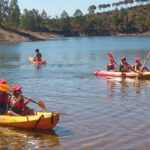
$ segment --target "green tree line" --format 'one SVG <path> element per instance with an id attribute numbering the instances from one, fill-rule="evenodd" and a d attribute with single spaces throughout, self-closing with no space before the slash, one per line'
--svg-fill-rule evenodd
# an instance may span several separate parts
<path id="1" fill-rule="evenodd" d="M 150 3 L 149 5 L 150 0 L 130 0 L 118 1 L 117 3 L 107 4 L 99 4 L 98 6 L 92 5 L 87 9 L 88 13 L 84 15 L 80 9 L 76 9 L 73 16 L 69 16 L 65 10 L 61 13 L 60 17 L 51 18 L 51 17 L 47 15 L 46 11 L 44 9 L 40 14 L 39 11 L 34 9 L 30 10 L 24 9 L 23 13 L 21 13 L 17 0 L 0 0 L 0 25 L 11 27 L 19 28 L 32 31 L 53 31 L 62 33 L 65 35 L 72 35 L 76 36 L 83 35 L 90 35 L 94 34 L 101 35 L 108 35 L 113 32 L 141 32 L 145 31 L 150 30 Z M 100 11 L 96 13 L 97 7 Z M 108 10 L 111 8 L 112 10 Z"/>

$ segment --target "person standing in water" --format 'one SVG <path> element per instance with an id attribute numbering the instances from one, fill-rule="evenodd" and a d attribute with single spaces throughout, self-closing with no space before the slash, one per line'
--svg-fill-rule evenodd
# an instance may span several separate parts
<path id="1" fill-rule="evenodd" d="M 36 48 L 35 53 L 34 61 L 38 62 L 41 61 L 42 55 L 39 51 L 39 49 L 37 49 Z"/>

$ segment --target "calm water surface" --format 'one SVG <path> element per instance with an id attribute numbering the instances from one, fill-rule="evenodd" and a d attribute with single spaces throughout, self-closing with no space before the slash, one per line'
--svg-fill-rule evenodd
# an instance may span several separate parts
<path id="1" fill-rule="evenodd" d="M 64 150 L 146 150 L 150 150 L 150 81 L 148 80 L 125 79 L 119 78 L 95 77 L 92 73 L 96 70 L 106 69 L 106 65 L 108 61 L 108 57 L 106 53 L 111 52 L 119 64 L 121 56 L 126 56 L 129 63 L 134 63 L 134 58 L 138 56 L 144 60 L 150 47 L 150 37 L 85 37 L 83 38 L 64 38 L 56 40 L 40 42 L 6 43 L 0 43 L 0 78 L 5 78 L 12 87 L 15 84 L 23 86 L 23 92 L 25 96 L 30 97 L 36 100 L 43 100 L 47 107 L 47 111 L 56 111 L 60 112 L 60 121 L 52 131 L 44 132 L 33 132 L 29 130 L 21 130 L 10 128 L 0 127 L 0 148 L 5 150 L 10 149 L 20 150 L 21 149 L 41 149 Z M 43 56 L 47 63 L 45 66 L 35 66 L 29 63 L 28 56 L 33 56 L 35 48 L 39 48 Z M 41 111 L 35 104 L 31 103 L 29 105 L 35 109 Z M 150 69 L 150 64 L 148 61 L 147 65 Z"/>

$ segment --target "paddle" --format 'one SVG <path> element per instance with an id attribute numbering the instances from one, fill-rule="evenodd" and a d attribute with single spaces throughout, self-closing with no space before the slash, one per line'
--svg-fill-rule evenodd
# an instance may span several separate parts
<path id="1" fill-rule="evenodd" d="M 46 107 L 43 101 L 37 101 L 37 102 L 31 99 L 29 100 L 36 104 L 39 104 L 37 105 L 46 111 Z M 24 96 L 23 97 L 23 98 L 28 99 L 30 99 Z"/>
<path id="2" fill-rule="evenodd" d="M 145 66 L 149 57 L 150 57 L 150 51 L 149 51 L 147 56 L 139 72 L 138 73 L 138 77 L 137 75 L 138 79 L 141 75 L 141 72 L 142 70 Z"/>
<path id="3" fill-rule="evenodd" d="M 139 72 L 141 72 L 147 62 L 147 61 L 150 56 L 150 51 L 149 51 L 147 56 Z"/>
<path id="4" fill-rule="evenodd" d="M 113 60 L 117 66 L 118 68 L 118 65 L 115 60 L 111 53 L 107 53 L 107 54 L 109 57 L 109 58 Z"/>
<path id="5" fill-rule="evenodd" d="M 10 86 L 8 84 L 4 83 L 5 84 L 0 84 L 0 91 L 1 91 L 5 92 L 10 91 Z"/>
<path id="6" fill-rule="evenodd" d="M 33 62 L 34 60 L 34 58 L 33 57 L 29 57 L 27 58 L 31 61 L 29 62 Z"/>
<path id="7" fill-rule="evenodd" d="M 0 84 L 0 90 L 5 92 L 9 92 L 8 91 L 12 93 L 10 89 L 10 86 L 7 84 Z M 37 101 L 37 102 L 31 99 L 29 100 L 36 104 L 43 109 L 46 110 L 46 107 L 43 101 Z M 23 98 L 28 99 L 30 99 L 24 96 L 23 97 Z"/>

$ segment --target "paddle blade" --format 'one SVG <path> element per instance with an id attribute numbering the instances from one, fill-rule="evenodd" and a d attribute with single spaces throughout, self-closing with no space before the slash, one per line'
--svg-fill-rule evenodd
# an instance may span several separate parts
<path id="1" fill-rule="evenodd" d="M 38 105 L 40 107 L 46 111 L 46 107 L 44 103 L 41 101 L 36 102 Z"/>
<path id="2" fill-rule="evenodd" d="M 10 91 L 10 86 L 7 84 L 0 84 L 0 91 L 6 92 Z"/>
<path id="3" fill-rule="evenodd" d="M 33 57 L 28 57 L 28 58 L 31 62 L 35 60 L 34 59 Z"/>
<path id="4" fill-rule="evenodd" d="M 107 55 L 108 55 L 110 59 L 114 61 L 114 58 L 111 53 L 107 53 Z"/>

